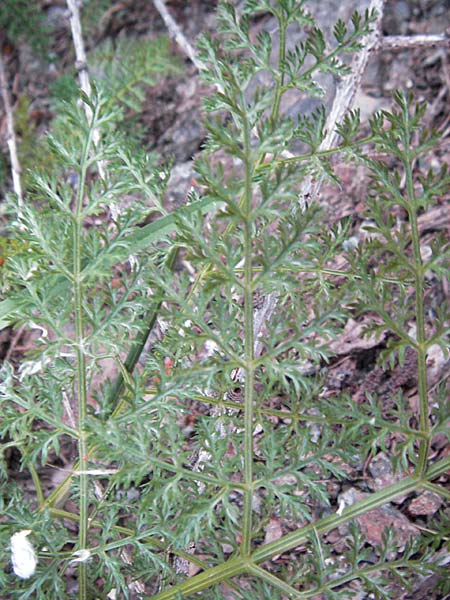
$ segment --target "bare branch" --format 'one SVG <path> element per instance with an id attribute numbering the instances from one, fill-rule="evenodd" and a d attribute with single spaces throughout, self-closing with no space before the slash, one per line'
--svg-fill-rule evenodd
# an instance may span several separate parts
<path id="1" fill-rule="evenodd" d="M 180 27 L 170 14 L 165 5 L 164 0 L 153 0 L 153 4 L 163 20 L 169 32 L 169 36 L 173 38 L 195 66 L 200 71 L 205 69 L 205 65 L 198 59 L 195 50 L 184 35 Z"/>
<path id="2" fill-rule="evenodd" d="M 352 63 L 352 73 L 343 79 L 337 89 L 335 98 L 325 126 L 328 133 L 320 146 L 320 150 L 326 150 L 335 147 L 338 136 L 335 131 L 336 124 L 342 119 L 347 111 L 351 109 L 353 102 L 371 53 L 377 47 L 380 34 L 384 4 L 384 0 L 372 0 L 370 5 L 369 10 L 376 10 L 378 17 L 371 34 L 365 38 L 364 46 L 360 53 L 356 55 Z M 318 192 L 322 183 L 317 183 L 313 192 Z"/>
<path id="3" fill-rule="evenodd" d="M 7 130 L 7 143 L 10 157 L 12 178 L 13 182 L 13 189 L 18 199 L 19 207 L 23 205 L 23 192 L 21 182 L 21 166 L 18 158 L 16 138 L 14 126 L 14 121 L 13 110 L 9 90 L 8 78 L 6 69 L 2 54 L 0 53 L 0 89 L 6 116 Z"/>
<path id="4" fill-rule="evenodd" d="M 385 36 L 381 38 L 377 47 L 376 50 L 380 51 L 391 50 L 402 50 L 423 47 L 446 47 L 450 49 L 450 39 L 449 35 L 443 34 L 425 34 L 421 35 Z"/>
<path id="5" fill-rule="evenodd" d="M 66 0 L 70 15 L 69 16 L 75 53 L 76 59 L 75 66 L 78 71 L 78 75 L 81 89 L 90 99 L 91 95 L 91 87 L 87 64 L 84 42 L 82 32 L 80 14 L 77 0 Z M 104 161 L 99 161 L 98 166 L 98 171 L 101 178 L 105 180 L 106 174 Z M 89 122 L 92 118 L 92 109 L 85 103 L 83 103 L 86 116 Z M 93 133 L 93 141 L 97 146 L 100 141 L 100 133 L 96 129 Z"/>
<path id="6" fill-rule="evenodd" d="M 80 14 L 77 0 L 67 0 L 67 4 L 70 13 L 69 17 L 76 59 L 75 67 L 78 71 L 80 86 L 83 92 L 89 97 L 91 96 L 91 86 L 87 66 L 87 62 L 81 25 Z M 85 111 L 88 118 L 92 118 L 92 112 L 89 106 L 85 105 Z"/>

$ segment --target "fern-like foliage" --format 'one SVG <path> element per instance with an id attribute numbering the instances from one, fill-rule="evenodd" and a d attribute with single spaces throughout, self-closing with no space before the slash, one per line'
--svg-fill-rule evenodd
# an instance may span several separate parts
<path id="1" fill-rule="evenodd" d="M 91 52 L 89 59 L 96 84 L 103 92 L 108 99 L 112 106 L 123 105 L 137 113 L 141 111 L 142 105 L 145 98 L 145 87 L 152 87 L 160 76 L 173 74 L 180 71 L 180 67 L 170 50 L 168 38 L 161 36 L 152 40 L 124 37 L 119 38 L 115 43 L 107 40 L 100 46 Z"/>
<path id="2" fill-rule="evenodd" d="M 210 598 L 236 598 L 350 598 L 355 591 L 386 598 L 393 580 L 414 584 L 416 575 L 442 572 L 436 553 L 445 537 L 445 518 L 435 519 L 436 538 L 422 537 L 399 551 L 394 532 L 386 531 L 380 549 L 370 549 L 358 525 L 359 518 L 410 491 L 428 489 L 448 497 L 436 480 L 449 467 L 449 459 L 429 460 L 433 433 L 444 431 L 448 418 L 442 390 L 433 397 L 434 411 L 430 417 L 426 357 L 432 345 L 447 346 L 445 312 L 430 319 L 425 294 L 429 270 L 441 277 L 448 263 L 448 250 L 443 243 L 427 263 L 421 255 L 418 217 L 450 183 L 446 171 L 417 175 L 417 158 L 436 144 L 439 136 L 422 131 L 424 107 L 397 93 L 394 110 L 375 115 L 368 138 L 359 134 L 359 114 L 352 113 L 337 127 L 341 139 L 335 152 L 319 150 L 326 131 L 324 109 L 294 120 L 282 113 L 282 97 L 290 88 L 320 94 L 316 72 L 347 73 L 341 55 L 359 49 L 375 15 L 353 16 L 351 25 L 336 24 L 334 45 L 330 48 L 302 2 L 250 0 L 238 12 L 232 3 L 222 3 L 218 16 L 220 40 L 204 37 L 200 44 L 206 79 L 220 90 L 205 101 L 209 140 L 196 165 L 198 189 L 178 211 L 168 212 L 162 200 L 169 170 L 144 154 L 131 151 L 114 133 L 119 111 L 101 90 L 81 99 L 91 107 L 91 121 L 76 103 L 67 106 L 63 127 L 48 140 L 66 178 L 42 172 L 35 177 L 36 200 L 21 207 L 10 226 L 24 242 L 5 262 L 11 293 L 0 305 L 0 318 L 36 330 L 36 343 L 19 370 L 5 363 L 0 374 L 1 433 L 5 451 L 14 448 L 36 487 L 34 497 L 26 496 L 2 464 L 2 564 L 7 562 L 8 539 L 17 531 L 29 530 L 39 558 L 36 573 L 24 581 L 0 571 L 0 579 L 12 599 L 70 597 L 68 573 L 77 574 L 77 597 L 145 597 L 164 600 L 193 597 Z M 376 324 L 394 334 L 382 360 L 401 361 L 408 346 L 417 359 L 419 408 L 414 412 L 399 392 L 387 411 L 375 394 L 362 403 L 327 394 L 324 367 L 334 357 L 329 342 L 341 331 L 350 313 L 377 314 Z M 340 152 L 365 164 L 373 177 L 373 192 L 366 206 L 377 237 L 356 246 L 347 244 L 351 223 L 347 220 L 325 230 L 322 210 L 298 203 L 305 176 L 336 178 L 330 156 Z M 352 502 L 332 496 L 329 481 L 340 482 L 386 444 L 390 435 L 397 435 L 397 482 Z M 271 13 L 277 24 L 281 44 L 276 54 L 267 33 L 250 36 L 250 20 L 259 12 Z M 42 468 L 55 460 L 65 443 L 71 450 L 59 481 L 49 492 L 42 480 Z M 307 40 L 289 56 L 285 46 L 288 27 L 307 27 Z M 119 70 L 115 93 L 132 104 L 139 94 L 128 96 L 127 74 Z M 401 206 L 406 225 L 394 239 L 392 209 Z M 341 557 L 325 535 L 340 526 L 343 532 Z M 117 374 L 99 385 L 105 359 L 113 363 Z M 96 162 L 107 161 L 110 176 L 107 181 L 96 179 Z M 308 146 L 303 155 L 284 156 L 299 140 Z M 331 268 L 337 254 L 347 259 L 341 272 Z M 268 298 L 276 308 L 267 319 L 261 318 Z M 378 159 L 362 150 L 363 142 L 375 148 Z M 268 536 L 269 524 L 279 524 L 279 535 Z M 260 74 L 270 75 L 265 85 L 253 85 Z M 94 131 L 101 132 L 102 146 L 94 143 Z"/>
<path id="3" fill-rule="evenodd" d="M 16 43 L 26 41 L 33 49 L 43 56 L 47 55 L 48 49 L 48 40 L 49 28 L 45 21 L 45 14 L 41 7 L 37 4 L 31 4 L 25 0 L 5 0 L 1 3 L 0 10 L 0 35 L 3 41 L 6 37 L 11 42 Z"/>
<path id="4" fill-rule="evenodd" d="M 152 40 L 129 37 L 121 37 L 116 43 L 106 40 L 94 50 L 88 53 L 88 62 L 93 82 L 111 109 L 111 118 L 108 133 L 113 135 L 117 142 L 123 137 L 122 145 L 128 152 L 143 159 L 149 150 L 145 143 L 145 124 L 139 120 L 148 90 L 164 77 L 180 73 L 181 67 L 177 58 L 170 49 L 168 39 L 161 36 Z M 59 169 L 61 162 L 52 152 L 47 139 L 39 138 L 36 128 L 29 120 L 30 99 L 22 95 L 16 110 L 16 128 L 20 137 L 19 156 L 24 174 L 23 181 L 26 188 L 31 192 L 33 188 L 31 173 L 42 170 L 48 172 L 51 168 L 57 177 L 67 176 Z M 72 122 L 66 118 L 67 114 L 65 105 L 73 103 L 78 97 L 78 84 L 76 74 L 71 69 L 49 84 L 52 107 L 56 115 L 51 124 L 51 131 L 56 137 L 64 139 L 71 134 Z"/>

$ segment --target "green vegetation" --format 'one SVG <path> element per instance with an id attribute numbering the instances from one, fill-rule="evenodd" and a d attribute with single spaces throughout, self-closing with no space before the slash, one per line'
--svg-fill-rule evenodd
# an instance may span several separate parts
<path id="1" fill-rule="evenodd" d="M 99 77 L 91 98 L 81 97 L 93 112 L 89 122 L 77 101 L 58 106 L 63 124 L 47 140 L 60 171 L 34 174 L 35 201 L 19 207 L 10 201 L 10 235 L 22 242 L 4 263 L 9 288 L 0 306 L 2 323 L 31 328 L 40 334 L 19 370 L 5 363 L 0 374 L 0 431 L 4 451 L 18 449 L 22 471 L 30 473 L 35 490 L 26 493 L 1 463 L 0 563 L 7 566 L 11 535 L 27 529 L 39 560 L 35 574 L 25 580 L 0 569 L 0 583 L 11 598 L 129 598 L 133 594 L 157 600 L 189 598 L 220 599 L 352 598 L 357 580 L 362 590 L 376 598 L 389 598 L 393 580 L 410 587 L 422 574 L 444 573 L 437 552 L 448 533 L 448 517 L 439 513 L 423 535 L 418 534 L 396 560 L 398 541 L 389 529 L 376 553 L 367 545 L 355 519 L 412 491 L 431 490 L 448 500 L 450 494 L 437 481 L 450 465 L 450 458 L 432 461 L 429 443 L 437 433 L 449 434 L 445 385 L 429 391 L 426 360 L 430 347 L 448 348 L 448 306 L 430 312 L 426 293 L 428 273 L 440 279 L 449 265 L 449 245 L 438 237 L 427 260 L 421 251 L 418 220 L 450 185 L 447 170 L 421 172 L 421 160 L 439 141 L 439 132 L 427 132 L 422 124 L 426 107 L 400 91 L 394 95 L 392 111 L 376 113 L 370 123 L 370 135 L 361 135 L 358 112 L 352 112 L 338 126 L 339 142 L 335 150 L 319 150 L 324 136 L 324 109 L 294 120 L 282 112 L 282 96 L 292 88 L 311 95 L 321 94 L 317 73 L 346 74 L 342 56 L 360 49 L 375 17 L 355 14 L 349 27 L 337 22 L 331 50 L 302 1 L 247 0 L 239 17 L 231 3 L 222 3 L 218 16 L 220 39 L 203 38 L 200 45 L 205 81 L 221 89 L 205 99 L 208 140 L 196 165 L 198 188 L 181 208 L 169 213 L 163 199 L 170 170 L 155 158 L 129 148 L 115 126 L 122 114 L 116 98 L 138 111 L 143 99 L 127 82 L 130 71 L 120 72 L 121 85 L 102 88 Z M 372 321 L 371 331 L 392 331 L 382 361 L 397 363 L 410 348 L 417 362 L 418 411 L 398 392 L 385 408 L 375 394 L 359 404 L 347 396 L 326 396 L 323 368 L 333 355 L 330 345 L 349 317 L 364 314 Z M 357 245 L 349 244 L 351 222 L 346 220 L 329 229 L 318 205 L 299 206 L 299 189 L 306 177 L 335 179 L 334 156 L 364 164 L 372 182 L 365 215 L 373 224 L 371 235 Z M 394 462 L 399 481 L 350 504 L 335 505 L 330 496 L 329 480 L 345 480 L 349 468 L 358 468 L 394 434 L 397 440 Z M 49 495 L 40 476 L 41 468 L 67 444 L 77 452 L 62 465 Z M 269 32 L 250 37 L 250 20 L 260 12 L 270 12 L 277 21 L 280 43 L 275 52 Z M 324 538 L 328 531 L 350 524 L 340 556 Z M 292 52 L 285 49 L 289 26 L 305 27 L 307 40 Z M 270 296 L 277 310 L 259 327 L 255 321 L 260 300 Z M 271 518 L 290 525 L 277 538 L 265 539 Z M 117 378 L 98 384 L 106 359 L 116 364 Z M 274 560 L 300 547 L 302 560 Z M 405 217 L 401 232 L 393 233 L 399 208 Z M 329 268 L 338 254 L 346 259 L 339 271 Z M 107 164 L 107 179 L 98 178 L 97 162 Z M 180 258 L 192 266 L 191 272 L 175 266 Z M 307 147 L 300 156 L 293 151 L 299 140 Z M 66 588 L 75 573 L 77 591 Z M 253 85 L 262 73 L 268 83 Z M 233 168 L 226 168 L 227 154 L 233 158 Z M 100 132 L 101 144 L 94 143 L 94 131 Z M 192 433 L 184 424 L 195 418 Z"/>

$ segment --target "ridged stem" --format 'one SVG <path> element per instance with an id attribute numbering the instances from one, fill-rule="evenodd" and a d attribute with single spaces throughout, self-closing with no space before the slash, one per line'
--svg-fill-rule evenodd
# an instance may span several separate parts
<path id="1" fill-rule="evenodd" d="M 152 600 L 176 600 L 180 597 L 187 598 L 191 595 L 220 583 L 226 578 L 230 578 L 255 571 L 254 566 L 269 560 L 274 556 L 290 550 L 306 542 L 313 532 L 324 533 L 388 503 L 398 497 L 427 485 L 428 481 L 434 479 L 449 469 L 450 465 L 450 458 L 446 457 L 430 467 L 423 480 L 415 475 L 410 476 L 386 488 L 372 494 L 366 498 L 345 509 L 342 514 L 333 513 L 301 528 L 257 549 L 247 557 L 238 556 L 205 571 L 155 596 L 151 596 Z M 280 581 L 281 588 L 285 588 L 284 582 Z"/>
<path id="2" fill-rule="evenodd" d="M 425 286 L 425 270 L 421 254 L 420 239 L 418 224 L 418 206 L 414 187 L 413 172 L 413 165 L 414 157 L 411 151 L 411 133 L 409 125 L 410 115 L 408 106 L 403 106 L 404 127 L 403 144 L 403 163 L 405 171 L 405 178 L 407 198 L 407 208 L 411 231 L 411 237 L 414 267 L 415 306 L 416 324 L 416 341 L 419 405 L 419 429 L 422 435 L 420 440 L 417 467 L 417 474 L 422 477 L 426 472 L 430 446 L 430 435 L 431 425 L 429 419 L 428 386 L 426 361 L 427 343 L 425 324 L 424 294 Z"/>
<path id="3" fill-rule="evenodd" d="M 251 550 L 252 528 L 253 480 L 253 438 L 254 416 L 254 338 L 253 315 L 253 265 L 252 202 L 252 180 L 253 174 L 250 139 L 251 129 L 244 111 L 242 118 L 243 124 L 244 166 L 245 174 L 243 204 L 242 211 L 245 217 L 244 230 L 244 316 L 245 338 L 244 346 L 245 380 L 244 413 L 244 481 L 245 485 L 241 553 L 243 557 L 249 556 Z M 245 108 L 245 99 L 241 93 L 241 106 Z"/>
<path id="4" fill-rule="evenodd" d="M 420 236 L 418 226 L 416 200 L 415 196 L 411 161 L 409 157 L 409 148 L 405 152 L 406 181 L 406 186 L 408 197 L 408 209 L 411 228 L 411 235 L 414 265 L 415 283 L 415 300 L 417 356 L 418 389 L 420 410 L 419 421 L 419 427 L 422 437 L 420 441 L 417 468 L 418 475 L 422 476 L 426 471 L 430 445 L 430 431 L 427 370 L 426 361 L 427 343 L 425 325 L 424 296 L 425 282 L 425 271 L 420 250 Z"/>
<path id="5" fill-rule="evenodd" d="M 87 390 L 86 355 L 84 345 L 83 300 L 83 288 L 81 270 L 81 250 L 83 231 L 83 206 L 89 154 L 92 142 L 96 117 L 98 109 L 95 109 L 82 152 L 79 180 L 74 209 L 73 234 L 73 301 L 75 328 L 76 382 L 76 391 L 78 402 L 78 449 L 81 472 L 79 476 L 79 511 L 80 515 L 78 541 L 78 550 L 87 549 L 88 519 L 88 475 L 84 474 L 88 466 L 88 447 L 86 427 L 87 405 Z M 79 600 L 87 600 L 87 564 L 84 560 L 79 565 L 79 590 L 78 594 Z"/>
<path id="6" fill-rule="evenodd" d="M 283 95 L 284 80 L 285 76 L 284 64 L 286 56 L 286 22 L 283 13 L 283 8 L 275 13 L 278 21 L 279 40 L 278 65 L 278 70 L 279 76 L 277 79 L 274 95 L 274 100 L 271 112 L 270 118 L 272 122 L 275 122 L 278 117 L 282 95 Z"/>

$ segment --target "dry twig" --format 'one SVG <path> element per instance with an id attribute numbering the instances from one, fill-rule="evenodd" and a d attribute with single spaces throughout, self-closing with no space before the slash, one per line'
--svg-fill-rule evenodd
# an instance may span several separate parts
<path id="1" fill-rule="evenodd" d="M 23 192 L 21 182 L 21 168 L 18 156 L 16 138 L 14 126 L 14 121 L 13 110 L 9 90 L 8 80 L 6 67 L 0 51 L 0 88 L 6 117 L 7 131 L 7 143 L 10 157 L 12 178 L 13 182 L 13 189 L 18 199 L 19 207 L 23 205 Z"/>
<path id="2" fill-rule="evenodd" d="M 197 57 L 196 52 L 183 33 L 182 30 L 170 14 L 165 5 L 164 0 L 153 0 L 153 4 L 163 20 L 169 32 L 170 37 L 174 39 L 183 51 L 199 71 L 204 70 L 205 66 Z"/>
<path id="3" fill-rule="evenodd" d="M 364 46 L 360 53 L 353 60 L 351 74 L 344 78 L 338 87 L 336 93 L 332 108 L 328 116 L 325 128 L 328 132 L 320 146 L 320 150 L 324 150 L 331 149 L 336 143 L 338 135 L 335 131 L 336 124 L 342 119 L 347 111 L 351 109 L 356 93 L 360 85 L 362 77 L 367 65 L 371 52 L 378 46 L 384 5 L 384 0 L 372 0 L 370 5 L 369 10 L 376 10 L 378 16 L 373 31 L 365 40 Z M 314 192 L 317 193 L 321 185 L 321 182 L 314 187 Z"/>
<path id="4" fill-rule="evenodd" d="M 154 5 L 164 22 L 168 30 L 169 34 L 176 42 L 182 50 L 188 57 L 197 69 L 200 72 L 207 69 L 206 65 L 197 57 L 197 54 L 194 48 L 186 38 L 180 26 L 176 22 L 170 14 L 165 5 L 164 0 L 153 0 Z M 216 89 L 220 92 L 223 92 L 223 87 L 219 84 L 215 84 Z"/>
<path id="5" fill-rule="evenodd" d="M 83 38 L 81 25 L 80 14 L 77 0 L 66 0 L 70 15 L 69 16 L 76 59 L 75 66 L 77 70 L 81 89 L 90 98 L 91 96 L 91 87 Z M 103 161 L 99 161 L 98 166 L 99 176 L 104 180 L 106 174 L 105 165 Z M 85 103 L 83 103 L 86 116 L 89 122 L 92 118 L 92 109 Z M 94 145 L 98 145 L 100 141 L 100 134 L 96 129 L 93 134 Z"/>
<path id="6" fill-rule="evenodd" d="M 423 34 L 421 35 L 413 35 L 385 36 L 380 39 L 376 50 L 403 50 L 424 47 L 445 47 L 450 48 L 450 37 L 445 34 Z"/>

